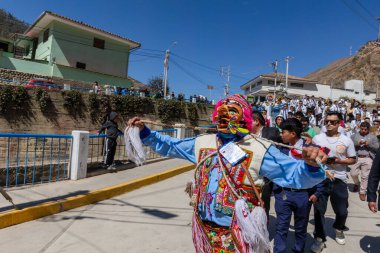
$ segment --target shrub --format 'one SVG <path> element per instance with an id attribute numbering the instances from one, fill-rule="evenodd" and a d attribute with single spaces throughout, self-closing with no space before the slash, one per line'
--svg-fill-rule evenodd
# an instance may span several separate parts
<path id="1" fill-rule="evenodd" d="M 158 115 L 162 123 L 169 123 L 182 118 L 185 118 L 184 107 L 184 102 L 181 102 L 173 100 L 159 100 L 157 101 L 158 111 Z"/>
<path id="2" fill-rule="evenodd" d="M 39 105 L 42 112 L 46 112 L 48 110 L 49 106 L 52 102 L 50 96 L 47 91 L 40 89 L 42 88 L 37 88 L 35 91 L 36 100 Z"/>

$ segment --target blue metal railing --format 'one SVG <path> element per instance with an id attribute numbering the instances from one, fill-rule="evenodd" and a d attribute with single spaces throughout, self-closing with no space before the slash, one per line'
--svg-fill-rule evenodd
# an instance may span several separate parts
<path id="1" fill-rule="evenodd" d="M 6 187 L 16 186 L 57 181 L 67 179 L 69 175 L 68 171 L 69 167 L 72 135 L 40 134 L 5 133 L 0 133 L 0 185 Z"/>
<path id="2" fill-rule="evenodd" d="M 6 188 L 15 186 L 30 185 L 63 180 L 69 178 L 69 168 L 71 153 L 72 135 L 38 134 L 8 133 L 0 133 L 0 185 Z M 105 140 L 106 134 L 89 136 L 88 166 L 91 168 L 92 165 L 96 166 L 104 162 L 105 150 Z M 118 138 L 118 144 L 115 156 L 116 161 L 124 162 L 129 160 L 126 154 L 123 135 Z M 160 158 L 161 156 L 152 151 L 150 147 L 144 147 L 147 154 L 147 160 L 151 160 L 156 158 Z M 158 130 L 159 133 L 177 137 L 177 129 Z"/>
<path id="3" fill-rule="evenodd" d="M 88 163 L 89 167 L 98 165 L 100 163 L 104 163 L 105 157 L 105 140 L 106 134 L 102 134 L 100 135 L 89 135 L 89 139 Z M 125 144 L 123 136 L 120 136 L 117 141 L 118 144 L 115 156 L 115 161 L 124 162 L 129 160 L 126 154 L 125 148 Z M 150 160 L 161 157 L 160 155 L 152 151 L 151 147 L 144 147 L 147 154 L 147 160 Z M 168 135 L 172 137 L 177 137 L 177 129 L 165 129 L 163 130 L 158 130 L 157 132 Z"/>

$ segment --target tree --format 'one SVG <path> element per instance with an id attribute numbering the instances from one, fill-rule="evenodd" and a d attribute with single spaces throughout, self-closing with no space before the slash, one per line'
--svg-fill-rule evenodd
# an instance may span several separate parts
<path id="1" fill-rule="evenodd" d="M 162 77 L 158 76 L 154 76 L 148 80 L 148 84 L 151 94 L 155 94 L 159 93 L 163 94 L 164 87 L 164 83 L 163 82 Z M 169 85 L 167 84 L 166 94 L 169 94 Z"/>

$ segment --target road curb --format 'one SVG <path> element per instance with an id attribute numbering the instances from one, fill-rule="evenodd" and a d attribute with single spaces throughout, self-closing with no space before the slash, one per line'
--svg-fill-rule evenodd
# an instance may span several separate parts
<path id="1" fill-rule="evenodd" d="M 0 213 L 0 229 L 36 219 L 72 209 L 104 200 L 129 192 L 137 189 L 169 178 L 191 170 L 196 166 L 192 164 L 179 167 L 145 177 L 137 179 L 113 186 L 104 188 L 86 193 L 62 199 L 55 201 L 47 202 L 19 210 L 14 210 L 2 213 Z"/>

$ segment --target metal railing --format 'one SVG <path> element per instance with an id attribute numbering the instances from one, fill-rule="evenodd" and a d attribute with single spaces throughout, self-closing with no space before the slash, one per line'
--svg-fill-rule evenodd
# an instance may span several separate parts
<path id="1" fill-rule="evenodd" d="M 105 157 L 105 143 L 106 137 L 105 133 L 100 135 L 90 135 L 89 138 L 88 162 L 88 167 L 95 167 L 99 165 L 99 163 L 104 163 Z M 119 136 L 117 143 L 117 147 L 114 160 L 117 162 L 125 162 L 129 160 L 126 153 L 125 148 L 124 136 Z M 163 157 L 153 151 L 150 147 L 144 146 L 145 151 L 147 154 L 147 160 L 150 160 Z M 165 129 L 163 130 L 156 131 L 172 137 L 177 137 L 177 129 Z"/>
<path id="2" fill-rule="evenodd" d="M 15 186 L 32 185 L 42 183 L 53 182 L 68 179 L 70 176 L 71 150 L 73 138 L 72 135 L 38 134 L 0 133 L 0 185 L 6 188 Z M 89 168 L 99 166 L 99 164 L 104 163 L 105 149 L 105 139 L 106 135 L 89 135 L 88 157 L 87 162 Z M 123 135 L 118 138 L 118 144 L 115 156 L 115 161 L 123 162 L 127 162 L 129 159 L 126 154 Z M 162 157 L 150 148 L 145 146 L 144 148 L 147 154 L 147 161 Z M 156 131 L 172 137 L 177 137 L 177 129 L 165 129 Z M 192 133 L 189 132 L 189 138 Z"/>
<path id="3" fill-rule="evenodd" d="M 71 147 L 72 135 L 38 134 L 1 133 L 0 134 L 0 185 L 6 187 L 16 186 L 49 182 L 68 179 L 69 175 L 69 167 Z"/>

